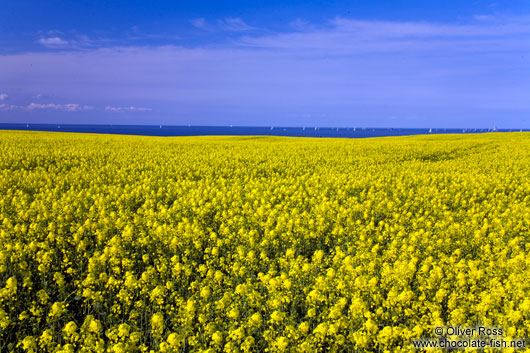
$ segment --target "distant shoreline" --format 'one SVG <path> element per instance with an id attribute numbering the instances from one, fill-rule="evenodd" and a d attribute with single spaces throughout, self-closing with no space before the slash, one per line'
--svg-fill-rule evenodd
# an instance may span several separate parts
<path id="1" fill-rule="evenodd" d="M 218 135 L 253 136 L 257 135 L 270 136 L 315 137 L 357 138 L 438 134 L 492 133 L 493 129 L 432 128 L 401 128 L 321 127 L 310 126 L 304 127 L 277 127 L 273 126 L 267 127 L 223 126 L 198 126 L 188 125 L 184 126 L 162 125 L 138 125 L 62 124 L 34 124 L 12 123 L 0 123 L 0 130 L 38 131 L 59 132 L 90 133 L 147 136 L 199 136 Z M 528 131 L 517 129 L 498 129 L 497 132 Z"/>

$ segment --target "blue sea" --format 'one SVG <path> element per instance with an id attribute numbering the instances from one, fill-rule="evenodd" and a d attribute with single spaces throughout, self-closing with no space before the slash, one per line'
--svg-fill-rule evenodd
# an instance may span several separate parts
<path id="1" fill-rule="evenodd" d="M 264 127 L 226 126 L 184 126 L 162 125 L 100 125 L 54 124 L 20 124 L 0 123 L 0 130 L 52 131 L 58 132 L 93 133 L 154 136 L 190 136 L 213 135 L 259 135 L 305 137 L 329 137 L 358 138 L 428 134 L 480 133 L 492 131 L 491 129 L 446 129 L 404 128 L 376 128 L 314 127 L 278 127 L 274 126 Z M 497 131 L 520 131 L 514 130 L 500 129 Z"/>

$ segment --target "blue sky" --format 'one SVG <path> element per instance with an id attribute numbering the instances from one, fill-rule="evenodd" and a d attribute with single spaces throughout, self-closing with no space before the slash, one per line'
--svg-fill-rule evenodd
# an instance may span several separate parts
<path id="1" fill-rule="evenodd" d="M 16 1 L 6 0 L 0 6 L 0 122 L 43 123 L 218 125 L 377 127 L 423 127 L 530 128 L 530 1 L 511 1 L 258 1 Z"/>

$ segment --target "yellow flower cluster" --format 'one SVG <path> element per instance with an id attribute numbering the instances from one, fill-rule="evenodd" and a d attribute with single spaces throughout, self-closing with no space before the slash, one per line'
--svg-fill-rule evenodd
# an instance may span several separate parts
<path id="1" fill-rule="evenodd" d="M 299 352 L 412 351 L 411 340 L 431 334 L 434 326 L 451 324 L 466 327 L 479 324 L 504 328 L 507 337 L 524 337 L 530 334 L 530 245 L 530 137 L 527 133 L 398 137 L 356 140 L 264 137 L 213 137 L 171 138 L 24 132 L 0 132 L 0 351 L 55 352 Z"/>

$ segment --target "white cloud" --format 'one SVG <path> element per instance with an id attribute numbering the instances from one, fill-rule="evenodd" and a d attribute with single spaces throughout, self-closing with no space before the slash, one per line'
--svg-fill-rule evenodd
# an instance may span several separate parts
<path id="1" fill-rule="evenodd" d="M 298 31 L 314 29 L 315 27 L 308 22 L 300 18 L 298 18 L 293 21 L 289 23 L 289 26 L 294 29 Z"/>
<path id="2" fill-rule="evenodd" d="M 205 29 L 207 26 L 206 20 L 203 18 L 198 18 L 190 20 L 190 23 L 195 27 L 201 29 Z"/>
<path id="3" fill-rule="evenodd" d="M 480 21 L 486 21 L 495 19 L 495 16 L 491 15 L 477 14 L 473 16 L 474 19 Z"/>
<path id="4" fill-rule="evenodd" d="M 217 24 L 209 24 L 205 18 L 196 18 L 189 21 L 195 27 L 204 30 L 217 31 L 240 32 L 255 30 L 256 28 L 251 26 L 246 23 L 240 18 L 226 17 L 227 18 L 217 20 Z"/>
<path id="5" fill-rule="evenodd" d="M 6 99 L 7 99 L 8 95 L 4 93 L 1 93 L 0 96 L 0 101 L 2 101 Z"/>
<path id="6" fill-rule="evenodd" d="M 74 36 L 74 37 L 67 39 L 56 34 L 52 36 L 40 38 L 37 42 L 46 48 L 55 49 L 74 48 L 89 47 L 93 46 L 97 42 L 104 42 L 104 39 L 99 39 L 96 41 L 92 39 L 86 35 L 80 34 Z M 61 33 L 58 34 L 62 35 Z"/>
<path id="7" fill-rule="evenodd" d="M 5 110 L 20 110 L 24 111 L 47 110 L 52 110 L 68 112 L 75 112 L 94 109 L 92 107 L 87 105 L 73 104 L 56 104 L 52 103 L 44 104 L 35 103 L 31 103 L 27 105 L 13 105 L 1 104 L 0 109 Z"/>
<path id="8" fill-rule="evenodd" d="M 22 107 L 14 105 L 4 104 L 0 104 L 0 110 L 7 111 L 16 110 L 20 110 Z"/>
<path id="9" fill-rule="evenodd" d="M 71 44 L 77 46 L 90 46 L 94 44 L 94 40 L 93 40 L 89 37 L 86 35 L 78 35 L 76 38 L 76 40 L 70 41 Z M 103 40 L 101 39 L 97 39 L 101 41 Z"/>
<path id="10" fill-rule="evenodd" d="M 93 108 L 91 107 L 86 105 L 72 104 L 47 104 L 31 103 L 24 108 L 29 111 L 33 110 L 46 109 L 63 111 L 70 112 L 74 112 L 78 111 L 89 110 Z"/>
<path id="11" fill-rule="evenodd" d="M 70 46 L 70 42 L 61 38 L 56 36 L 57 37 L 40 38 L 37 42 L 48 48 L 65 48 L 69 46 Z"/>
<path id="12" fill-rule="evenodd" d="M 105 111 L 114 112 L 128 112 L 126 111 L 133 112 L 140 112 L 151 111 L 152 109 L 153 108 L 141 107 L 130 106 L 128 107 L 122 107 L 106 106 L 105 109 Z"/>
<path id="13" fill-rule="evenodd" d="M 256 28 L 249 25 L 244 22 L 241 18 L 236 18 L 228 17 L 223 20 L 219 20 L 219 24 L 222 29 L 229 31 L 236 31 L 234 32 L 243 31 L 247 31 L 256 29 Z"/>
<path id="14" fill-rule="evenodd" d="M 240 38 L 240 44 L 254 47 L 283 49 L 292 51 L 309 50 L 324 52 L 328 55 L 349 53 L 356 54 L 363 52 L 416 52 L 438 50 L 453 50 L 467 52 L 482 52 L 503 51 L 503 48 L 521 46 L 526 47 L 524 39 L 516 36 L 527 36 L 530 31 L 530 19 L 522 17 L 493 22 L 485 21 L 463 24 L 450 24 L 430 22 L 380 21 L 359 20 L 337 17 L 323 25 L 314 26 L 304 23 L 302 29 L 295 32 L 287 32 L 257 36 L 246 35 Z M 297 29 L 302 26 L 302 22 L 295 22 L 291 25 Z"/>

